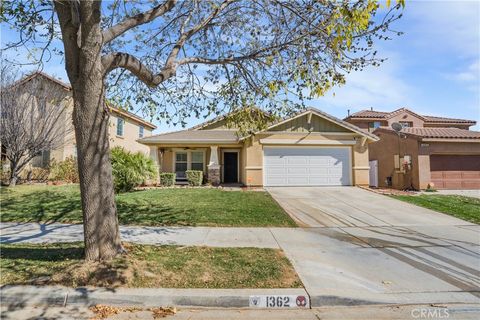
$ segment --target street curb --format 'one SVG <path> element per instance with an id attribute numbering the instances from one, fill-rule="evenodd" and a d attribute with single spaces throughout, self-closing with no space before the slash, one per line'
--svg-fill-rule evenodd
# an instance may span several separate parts
<path id="1" fill-rule="evenodd" d="M 292 295 L 309 297 L 307 293 L 303 288 L 283 289 L 182 289 L 152 288 L 88 288 L 84 287 L 78 288 L 71 288 L 59 286 L 8 286 L 0 287 L 1 304 L 10 307 L 18 307 L 48 305 L 83 305 L 89 306 L 98 304 L 138 306 L 152 307 L 157 306 L 200 307 L 239 308 L 250 308 L 249 303 L 251 296 L 273 295 Z M 300 309 L 309 308 L 309 304 L 305 307 L 296 307 Z M 255 310 L 259 307 L 250 307 Z"/>

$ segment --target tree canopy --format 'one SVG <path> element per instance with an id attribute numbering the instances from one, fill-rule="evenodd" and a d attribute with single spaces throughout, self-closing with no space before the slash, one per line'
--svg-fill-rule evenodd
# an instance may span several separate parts
<path id="1" fill-rule="evenodd" d="M 382 5 L 376 0 L 343 1 L 291 0 L 113 0 L 100 5 L 103 36 L 102 63 L 104 67 L 108 99 L 130 108 L 140 107 L 152 119 L 185 125 L 185 118 L 192 116 L 200 117 L 229 112 L 248 106 L 255 106 L 281 117 L 295 109 L 304 107 L 308 100 L 322 95 L 332 87 L 344 83 L 346 74 L 373 65 L 379 65 L 383 60 L 375 50 L 375 40 L 385 40 L 400 33 L 391 29 L 391 23 L 400 18 L 404 1 L 397 1 L 393 6 L 388 1 Z M 25 45 L 39 63 L 47 61 L 52 54 L 62 54 L 70 48 L 51 45 L 62 36 L 57 15 L 68 1 L 19 0 L 4 1 L 1 19 L 19 32 L 18 40 L 6 45 L 5 50 Z M 78 1 L 72 1 L 71 24 L 78 27 L 85 18 L 80 15 Z M 82 44 L 80 34 L 76 42 Z"/>

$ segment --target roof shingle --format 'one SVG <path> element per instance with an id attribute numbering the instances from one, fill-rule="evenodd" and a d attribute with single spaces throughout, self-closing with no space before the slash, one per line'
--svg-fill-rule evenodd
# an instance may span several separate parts
<path id="1" fill-rule="evenodd" d="M 413 112 L 406 108 L 401 108 L 391 112 L 387 112 L 371 110 L 363 110 L 353 113 L 345 119 L 356 119 L 360 118 L 379 119 L 386 119 L 393 115 L 402 111 L 408 111 Z M 474 124 L 477 122 L 473 120 L 453 118 L 433 116 L 427 115 L 418 115 L 423 118 L 424 118 L 425 122 L 430 123 L 457 123 Z"/>
<path id="2" fill-rule="evenodd" d="M 148 144 L 153 143 L 190 143 L 194 144 L 203 143 L 213 143 L 217 142 L 224 143 L 238 143 L 239 139 L 238 135 L 236 130 L 183 130 L 179 131 L 165 133 L 154 135 L 137 140 L 142 143 Z"/>
<path id="3" fill-rule="evenodd" d="M 480 132 L 467 130 L 456 128 L 438 128 L 412 127 L 402 128 L 401 133 L 422 138 L 452 139 L 480 139 Z M 376 130 L 384 130 L 394 132 L 394 130 L 387 128 L 381 128 Z"/>

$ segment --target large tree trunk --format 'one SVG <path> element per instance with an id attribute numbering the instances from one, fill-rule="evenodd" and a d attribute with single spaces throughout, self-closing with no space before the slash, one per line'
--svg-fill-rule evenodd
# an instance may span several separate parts
<path id="1" fill-rule="evenodd" d="M 74 104 L 73 118 L 78 155 L 78 164 L 84 227 L 85 260 L 105 260 L 113 258 L 122 251 L 115 200 L 109 151 L 109 139 L 108 134 L 109 118 L 104 99 L 104 85 L 103 72 L 100 58 L 102 38 L 100 27 L 100 14 L 97 3 L 93 2 L 89 3 L 85 2 L 82 6 L 81 14 L 82 20 L 82 43 L 78 53 L 78 76 L 72 84 Z M 88 6 L 92 6 L 97 8 L 85 8 Z"/>

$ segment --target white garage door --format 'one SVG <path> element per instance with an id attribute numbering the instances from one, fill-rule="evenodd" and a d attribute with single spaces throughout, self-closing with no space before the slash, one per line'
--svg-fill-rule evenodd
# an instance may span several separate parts
<path id="1" fill-rule="evenodd" d="M 264 147 L 264 186 L 330 186 L 351 185 L 350 172 L 351 172 L 350 151 L 350 147 L 313 147 L 309 148 L 295 147 Z"/>

